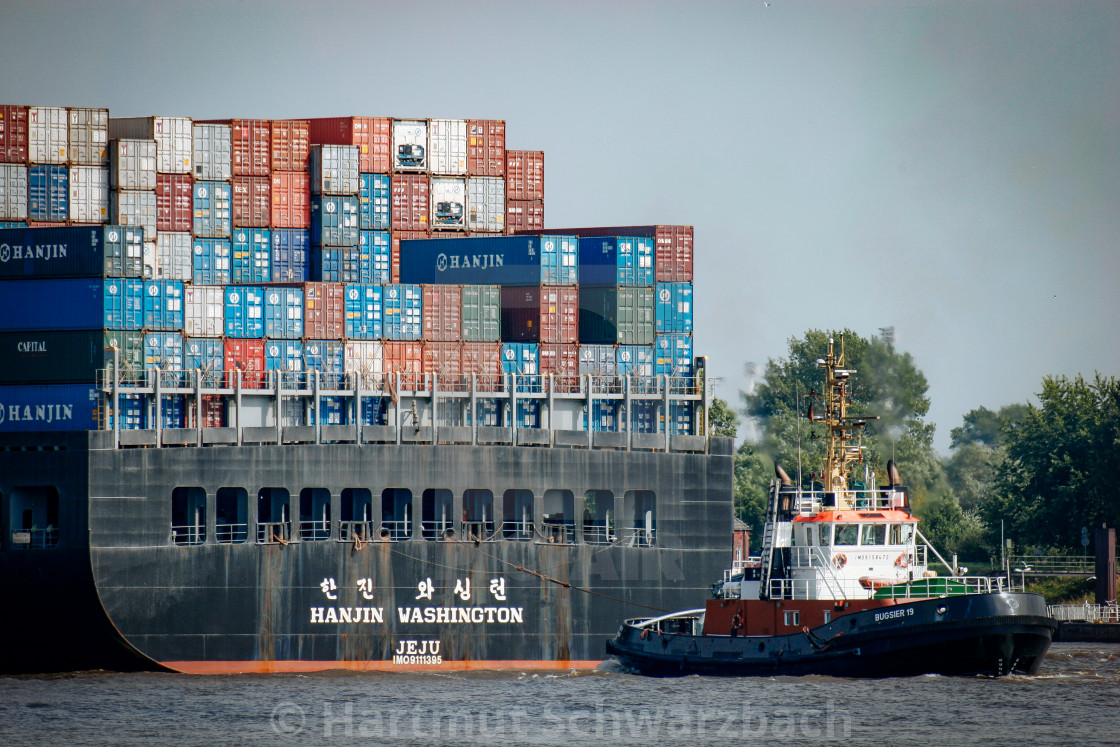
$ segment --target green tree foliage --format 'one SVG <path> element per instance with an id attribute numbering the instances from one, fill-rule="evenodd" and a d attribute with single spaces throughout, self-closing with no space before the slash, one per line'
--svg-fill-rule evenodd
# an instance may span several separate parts
<path id="1" fill-rule="evenodd" d="M 751 527 L 751 536 L 761 539 L 764 525 L 769 478 L 773 475 L 773 462 L 759 454 L 755 445 L 744 442 L 736 452 L 734 460 L 734 507 L 736 516 Z"/>
<path id="2" fill-rule="evenodd" d="M 963 425 L 950 431 L 951 442 L 949 447 L 954 448 L 967 445 L 994 447 L 1003 445 L 1005 441 L 1005 431 L 1023 419 L 1029 411 L 1029 406 L 1025 404 L 1014 404 L 1002 407 L 998 413 L 984 407 L 977 408 L 964 416 Z"/>
<path id="3" fill-rule="evenodd" d="M 717 437 L 736 437 L 739 423 L 738 414 L 730 407 L 726 401 L 718 398 L 713 398 L 708 414 L 710 435 Z"/>

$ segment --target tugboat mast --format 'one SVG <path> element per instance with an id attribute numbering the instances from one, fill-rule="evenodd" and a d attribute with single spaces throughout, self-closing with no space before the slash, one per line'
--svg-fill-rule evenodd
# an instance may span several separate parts
<path id="1" fill-rule="evenodd" d="M 824 370 L 827 390 L 825 394 L 825 414 L 817 417 L 810 402 L 809 417 L 811 422 L 824 424 L 829 430 L 829 442 L 822 481 L 824 492 L 840 496 L 849 493 L 848 476 L 851 465 L 863 462 L 862 430 L 870 418 L 865 417 L 853 418 L 848 415 L 851 393 L 848 388 L 848 380 L 855 370 L 844 368 L 844 339 L 841 335 L 838 354 L 835 349 L 834 340 L 830 338 L 826 357 L 817 361 L 818 367 Z M 851 508 L 838 501 L 835 509 Z M 810 392 L 809 398 L 817 397 L 816 393 Z"/>

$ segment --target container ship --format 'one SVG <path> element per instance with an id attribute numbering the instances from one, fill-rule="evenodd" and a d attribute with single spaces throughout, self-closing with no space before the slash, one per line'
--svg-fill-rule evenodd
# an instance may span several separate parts
<path id="1" fill-rule="evenodd" d="M 708 436 L 706 364 L 692 348 L 692 227 L 671 225 L 544 229 L 543 152 L 507 149 L 505 121 L 350 117 L 282 120 L 110 117 L 107 109 L 0 105 L 0 571 L 9 605 L 1 619 L 3 672 L 149 668 L 202 673 L 356 670 L 561 669 L 594 667 L 619 619 L 689 607 L 728 562 L 732 530 L 732 441 Z"/>

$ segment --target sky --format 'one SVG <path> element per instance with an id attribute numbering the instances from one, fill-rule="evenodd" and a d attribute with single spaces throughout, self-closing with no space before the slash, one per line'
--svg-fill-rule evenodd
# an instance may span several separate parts
<path id="1" fill-rule="evenodd" d="M 910 354 L 928 381 L 936 450 L 949 454 L 949 431 L 973 408 L 1035 401 L 1045 376 L 1120 375 L 1120 5 L 1115 1 L 811 2 L 797 0 L 685 2 L 323 2 L 0 0 L 0 101 L 11 104 L 109 107 L 111 116 L 189 116 L 195 118 L 303 118 L 351 115 L 505 119 L 509 149 L 545 150 L 545 226 L 687 224 L 695 226 L 695 352 L 708 356 L 718 395 L 735 405 L 768 360 L 788 356 L 788 341 L 812 329 L 852 329 L 865 338 L 893 326 L 898 350 Z"/>

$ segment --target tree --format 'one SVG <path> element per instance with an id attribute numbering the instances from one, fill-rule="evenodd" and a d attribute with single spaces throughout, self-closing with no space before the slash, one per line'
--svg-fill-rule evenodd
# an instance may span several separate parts
<path id="1" fill-rule="evenodd" d="M 967 445 L 978 445 L 993 448 L 1005 444 L 1005 431 L 1023 419 L 1029 410 L 1026 404 L 1014 404 L 1002 407 L 998 413 L 984 407 L 980 407 L 966 414 L 963 419 L 963 426 L 950 430 L 951 448 Z"/>
<path id="2" fill-rule="evenodd" d="M 717 397 L 713 398 L 708 414 L 710 436 L 736 438 L 739 422 L 739 418 L 735 411 L 729 406 L 727 402 Z"/>

